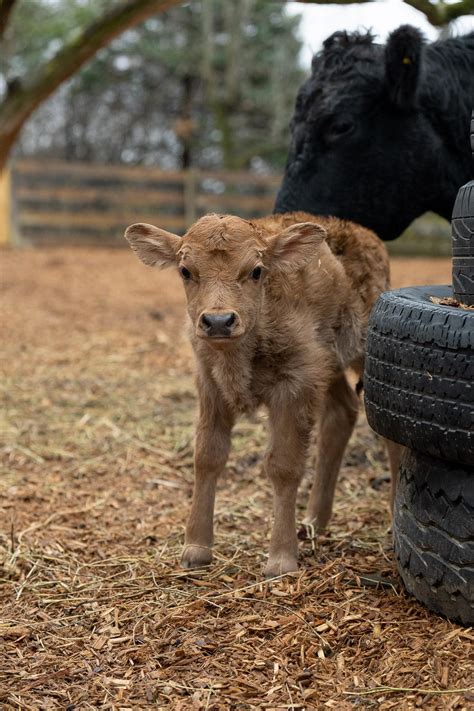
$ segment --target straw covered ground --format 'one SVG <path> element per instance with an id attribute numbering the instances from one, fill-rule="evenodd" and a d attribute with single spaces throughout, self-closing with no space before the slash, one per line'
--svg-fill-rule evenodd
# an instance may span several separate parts
<path id="1" fill-rule="evenodd" d="M 405 595 L 393 565 L 389 527 L 387 469 L 383 449 L 362 418 L 345 458 L 331 531 L 316 541 L 301 542 L 301 575 L 266 584 L 261 577 L 271 518 L 270 488 L 260 471 L 265 438 L 265 414 L 237 425 L 231 459 L 218 491 L 215 563 L 209 569 L 191 574 L 180 569 L 178 562 L 192 486 L 192 440 L 195 402 L 190 348 L 182 335 L 183 299 L 176 276 L 144 269 L 129 252 L 61 248 L 2 252 L 2 469 L 0 481 L 0 709 L 11 709 L 332 709 L 469 709 L 474 704 L 470 662 L 473 632 L 436 617 Z M 395 285 L 449 281 L 449 261 L 398 260 L 392 264 Z"/>

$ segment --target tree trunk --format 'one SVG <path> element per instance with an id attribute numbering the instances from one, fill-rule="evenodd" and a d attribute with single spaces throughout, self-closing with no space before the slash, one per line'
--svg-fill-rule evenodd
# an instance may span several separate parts
<path id="1" fill-rule="evenodd" d="M 222 151 L 223 168 L 231 170 L 236 168 L 237 157 L 236 155 L 233 129 L 231 123 L 231 119 L 233 112 L 233 107 L 228 105 L 223 101 L 214 105 L 214 115 L 216 126 L 220 132 L 221 136 L 220 146 Z"/>
<path id="2" fill-rule="evenodd" d="M 16 0 L 0 0 L 0 38 L 2 38 L 7 26 L 11 13 L 16 2 Z"/>
<path id="3" fill-rule="evenodd" d="M 181 116 L 183 124 L 183 129 L 181 137 L 182 149 L 181 164 L 181 168 L 185 170 L 191 167 L 192 159 L 192 135 L 193 131 L 192 116 L 192 103 L 194 83 L 193 77 L 187 73 L 182 80 L 183 95 Z"/>
<path id="4" fill-rule="evenodd" d="M 60 84 L 71 76 L 85 63 L 93 57 L 98 50 L 106 45 L 125 30 L 155 14 L 177 4 L 181 0 L 128 0 L 101 16 L 82 31 L 79 36 L 63 47 L 55 56 L 36 71 L 31 77 L 15 84 L 0 105 L 0 171 L 3 169 L 11 149 L 26 120 L 41 103 L 53 93 Z"/>

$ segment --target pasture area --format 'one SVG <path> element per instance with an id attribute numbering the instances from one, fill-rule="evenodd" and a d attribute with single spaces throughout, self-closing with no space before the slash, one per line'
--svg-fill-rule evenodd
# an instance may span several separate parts
<path id="1" fill-rule="evenodd" d="M 469 709 L 474 703 L 470 657 L 474 632 L 436 617 L 404 593 L 392 560 L 386 459 L 380 443 L 361 416 L 343 463 L 331 530 L 316 541 L 301 541 L 301 574 L 280 581 L 262 582 L 261 571 L 271 523 L 271 489 L 260 471 L 266 436 L 264 413 L 235 427 L 232 456 L 217 491 L 215 563 L 206 571 L 181 571 L 179 558 L 192 487 L 192 450 L 195 401 L 191 352 L 182 332 L 184 317 L 183 296 L 177 275 L 145 269 L 129 250 L 70 248 L 29 249 L 1 252 L 2 384 L 0 510 L 0 709 L 11 709 L 314 709 Z M 450 282 L 450 260 L 393 258 L 393 286 Z M 307 480 L 299 495 L 302 516 Z"/>

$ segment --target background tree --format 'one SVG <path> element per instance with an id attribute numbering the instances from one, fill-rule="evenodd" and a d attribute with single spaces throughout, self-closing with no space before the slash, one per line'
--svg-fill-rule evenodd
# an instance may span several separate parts
<path id="1" fill-rule="evenodd" d="M 180 0 L 128 0 L 112 6 L 102 0 L 97 0 L 94 4 L 94 12 L 95 18 L 78 33 L 76 24 L 68 25 L 67 37 L 56 38 L 51 44 L 53 51 L 42 64 L 33 66 L 29 72 L 21 75 L 9 72 L 3 74 L 3 88 L 0 106 L 0 171 L 5 163 L 11 148 L 25 122 L 35 109 L 99 50 L 126 29 L 154 14 L 175 4 Z M 2 58 L 1 63 L 5 72 L 5 49 L 8 57 L 8 28 L 17 7 L 17 0 L 2 0 L 0 7 L 0 40 L 2 40 Z M 81 16 L 84 4 L 89 10 L 93 3 L 87 2 L 73 5 L 76 13 Z M 12 64 L 22 64 L 22 54 L 12 57 Z M 59 3 L 51 3 L 51 11 L 60 12 Z M 20 27 L 22 36 L 28 41 L 29 37 L 24 27 Z M 25 5 L 29 5 L 33 13 L 35 3 L 25 1 Z M 44 27 L 47 36 L 50 28 Z"/>
<path id="2" fill-rule="evenodd" d="M 70 159 L 151 164 L 166 167 L 210 167 L 245 168 L 253 166 L 282 168 L 286 155 L 287 129 L 297 88 L 305 75 L 297 63 L 301 44 L 296 35 L 300 18 L 287 16 L 284 5 L 257 0 L 230 3 L 223 0 L 196 0 L 154 17 L 124 33 L 93 59 L 36 112 L 25 128 L 18 149 L 21 154 L 40 154 Z M 58 32 L 41 14 L 51 12 L 50 3 L 38 2 L 18 5 L 13 30 L 28 26 L 29 41 L 21 50 L 23 72 L 43 58 L 36 53 L 47 47 Z M 75 21 L 76 4 L 70 0 L 56 0 L 56 13 L 63 24 Z M 82 3 L 81 11 L 85 14 L 96 11 L 96 3 Z M 44 39 L 43 29 L 47 24 L 51 39 Z M 34 6 L 39 17 L 27 12 Z"/>

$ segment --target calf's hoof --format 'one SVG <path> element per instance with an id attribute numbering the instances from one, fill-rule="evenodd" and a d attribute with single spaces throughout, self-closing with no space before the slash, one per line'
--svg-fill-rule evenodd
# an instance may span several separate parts
<path id="1" fill-rule="evenodd" d="M 274 578 L 283 575 L 298 572 L 298 564 L 296 556 L 288 554 L 280 554 L 282 555 L 270 556 L 265 569 L 265 578 L 268 579 Z"/>
<path id="2" fill-rule="evenodd" d="M 181 558 L 181 563 L 182 567 L 190 569 L 191 568 L 196 568 L 209 565 L 212 561 L 212 549 L 208 547 L 198 545 L 188 544 L 184 546 Z"/>

